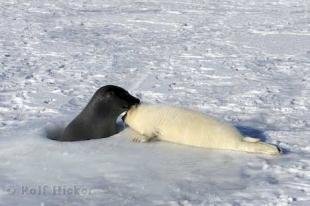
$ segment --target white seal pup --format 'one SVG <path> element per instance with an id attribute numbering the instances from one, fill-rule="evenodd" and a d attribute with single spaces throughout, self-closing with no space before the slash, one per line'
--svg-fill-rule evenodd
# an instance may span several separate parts
<path id="1" fill-rule="evenodd" d="M 160 105 L 139 104 L 139 105 L 134 106 L 129 110 L 124 118 L 126 124 L 136 132 L 133 137 L 133 141 L 142 142 L 147 142 L 154 138 L 175 143 L 200 147 L 215 149 L 222 149 L 240 151 L 255 153 L 260 153 L 272 155 L 276 155 L 280 153 L 279 147 L 262 142 L 258 139 L 250 137 L 243 137 L 237 129 L 228 123 L 222 122 L 212 117 L 199 112 L 183 108 L 170 106 Z"/>
<path id="2" fill-rule="evenodd" d="M 131 106 L 140 103 L 139 99 L 129 94 L 129 92 L 122 88 L 117 86 L 111 85 L 106 85 L 97 90 L 87 105 L 77 117 L 71 121 L 64 131 L 57 135 L 57 131 L 52 131 L 46 136 L 50 139 L 61 141 L 76 141 L 94 139 L 108 137 L 113 135 L 117 133 L 117 126 L 116 121 L 119 115 L 124 112 L 128 110 Z"/>

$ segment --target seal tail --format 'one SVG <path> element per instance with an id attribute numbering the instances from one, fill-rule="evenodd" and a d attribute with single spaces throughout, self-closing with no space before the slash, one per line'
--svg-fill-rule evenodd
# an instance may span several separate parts
<path id="1" fill-rule="evenodd" d="M 278 146 L 262 142 L 241 141 L 240 145 L 238 146 L 238 150 L 251 153 L 258 153 L 272 155 L 279 155 L 281 152 L 281 150 Z"/>

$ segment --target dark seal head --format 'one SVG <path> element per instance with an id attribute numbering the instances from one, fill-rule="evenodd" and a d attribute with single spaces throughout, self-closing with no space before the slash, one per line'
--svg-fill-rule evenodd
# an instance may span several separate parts
<path id="1" fill-rule="evenodd" d="M 64 131 L 60 137 L 48 137 L 48 138 L 60 141 L 76 141 L 94 139 L 108 137 L 113 135 L 117 133 L 117 128 L 116 121 L 119 115 L 124 112 L 130 109 L 131 106 L 141 103 L 139 99 L 129 94 L 129 92 L 122 88 L 117 86 L 111 85 L 106 85 L 97 90 L 87 105 L 77 117 L 66 127 Z"/>

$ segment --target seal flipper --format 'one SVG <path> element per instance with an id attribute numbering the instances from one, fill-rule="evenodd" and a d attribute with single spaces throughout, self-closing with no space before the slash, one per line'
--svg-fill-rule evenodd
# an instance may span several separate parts
<path id="1" fill-rule="evenodd" d="M 259 153 L 273 155 L 278 155 L 282 153 L 281 149 L 276 145 L 274 145 L 262 142 L 255 142 L 241 141 L 237 148 L 238 151 L 242 151 L 252 153 Z"/>
<path id="2" fill-rule="evenodd" d="M 154 136 L 148 136 L 141 134 L 136 131 L 132 129 L 130 129 L 129 134 L 131 141 L 136 142 L 149 142 L 156 139 L 158 137 Z"/>

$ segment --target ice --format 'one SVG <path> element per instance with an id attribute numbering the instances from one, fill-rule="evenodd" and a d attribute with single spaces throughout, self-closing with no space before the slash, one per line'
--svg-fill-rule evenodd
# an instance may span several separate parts
<path id="1" fill-rule="evenodd" d="M 110 1 L 100 0 L 50 1 L 11 0 L 0 2 L 0 205 L 136 205 L 310 205 L 310 117 L 309 112 L 310 98 L 310 3 L 306 0 L 220 0 L 203 0 Z M 57 142 L 45 138 L 45 129 L 52 124 L 65 125 L 82 109 L 96 90 L 105 84 L 115 84 L 123 87 L 146 102 L 170 104 L 189 107 L 231 122 L 244 134 L 280 145 L 286 151 L 279 157 L 273 157 L 226 151 L 209 150 L 161 142 L 138 144 L 130 141 L 127 128 L 110 138 L 79 142 Z"/>

